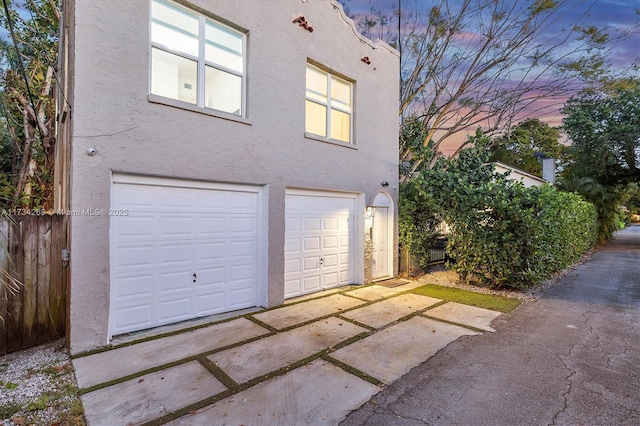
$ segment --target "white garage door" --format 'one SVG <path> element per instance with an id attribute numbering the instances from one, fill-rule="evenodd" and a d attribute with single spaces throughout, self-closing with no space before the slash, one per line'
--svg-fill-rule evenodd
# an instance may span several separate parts
<path id="1" fill-rule="evenodd" d="M 260 245 L 260 191 L 258 187 L 215 184 L 150 177 L 114 175 L 112 187 L 112 214 L 110 221 L 111 288 L 110 313 L 110 336 L 202 316 L 256 306 L 258 299 L 258 264 Z"/>
<path id="2" fill-rule="evenodd" d="M 356 195 L 335 193 L 288 191 L 286 196 L 285 263 L 285 298 L 306 294 L 337 286 L 354 283 L 354 267 L 356 204 Z"/>

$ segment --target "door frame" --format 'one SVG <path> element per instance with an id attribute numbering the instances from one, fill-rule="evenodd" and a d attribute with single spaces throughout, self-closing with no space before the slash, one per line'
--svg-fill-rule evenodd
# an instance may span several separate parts
<path id="1" fill-rule="evenodd" d="M 372 207 L 373 216 L 372 220 L 373 220 L 372 228 L 375 228 L 376 221 L 375 214 L 376 208 L 383 208 L 387 209 L 387 234 L 386 238 L 387 250 L 387 274 L 383 276 L 371 278 L 373 282 L 380 281 L 393 277 L 394 265 L 393 249 L 394 245 L 394 234 L 395 212 L 395 207 L 394 202 L 391 196 L 385 192 L 382 191 L 377 193 L 369 207 Z M 373 262 L 373 256 L 371 256 L 371 262 Z M 373 265 L 372 267 L 372 275 L 373 273 Z"/>

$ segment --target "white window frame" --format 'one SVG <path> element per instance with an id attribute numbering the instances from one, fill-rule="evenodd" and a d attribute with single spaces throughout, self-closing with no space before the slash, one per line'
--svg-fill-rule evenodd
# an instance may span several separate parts
<path id="1" fill-rule="evenodd" d="M 149 86 L 150 100 L 185 108 L 234 118 L 247 118 L 246 95 L 247 67 L 247 32 L 231 26 L 217 19 L 169 0 L 159 0 L 175 7 L 198 16 L 198 58 L 184 52 L 174 50 L 153 41 L 151 25 L 153 19 L 152 8 L 154 0 L 150 0 L 149 5 L 149 79 Z M 170 54 L 197 62 L 197 92 L 195 105 L 181 100 L 152 93 L 151 88 L 152 71 L 153 64 L 151 60 L 154 48 Z M 206 21 L 214 23 L 242 36 L 242 73 L 212 62 L 206 61 L 205 53 L 206 43 Z M 241 114 L 235 114 L 205 106 L 205 79 L 207 66 L 241 78 Z"/>
<path id="2" fill-rule="evenodd" d="M 342 76 L 308 62 L 306 65 L 305 73 L 310 67 L 316 71 L 327 75 L 327 102 L 323 103 L 317 99 L 309 97 L 307 94 L 308 89 L 305 83 L 305 100 L 326 107 L 326 128 L 325 130 L 326 136 L 320 135 L 306 131 L 306 124 L 305 127 L 305 135 L 314 138 L 319 138 L 341 144 L 354 145 L 354 82 Z M 338 140 L 330 137 L 331 131 L 331 113 L 332 109 L 348 114 L 350 118 L 349 137 L 349 141 Z M 350 88 L 350 99 L 351 109 L 346 109 L 332 103 L 331 96 L 331 85 L 333 77 L 348 84 Z M 306 107 L 305 109 L 305 118 L 306 116 Z"/>

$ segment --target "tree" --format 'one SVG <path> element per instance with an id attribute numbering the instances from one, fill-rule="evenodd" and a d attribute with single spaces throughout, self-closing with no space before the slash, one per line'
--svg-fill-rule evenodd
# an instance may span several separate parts
<path id="1" fill-rule="evenodd" d="M 15 160 L 9 178 L 13 191 L 9 204 L 13 207 L 17 206 L 30 208 L 41 207 L 46 208 L 50 206 L 55 144 L 55 89 L 55 67 L 57 60 L 59 12 L 55 0 L 26 0 L 21 15 L 14 10 L 2 13 L 2 20 L 5 27 L 13 30 L 11 42 L 3 41 L 3 63 L 5 68 L 2 72 L 0 82 L 1 88 L 0 103 L 6 131 L 3 137 L 8 137 L 12 142 L 12 156 Z"/>
<path id="2" fill-rule="evenodd" d="M 568 25 L 561 22 L 575 11 L 575 2 L 567 0 L 436 0 L 432 2 L 414 2 L 394 11 L 395 20 L 374 10 L 370 15 L 355 17 L 361 29 L 371 37 L 378 21 L 381 35 L 401 51 L 401 83 L 400 112 L 402 117 L 419 117 L 425 134 L 423 145 L 433 144 L 433 148 L 438 154 L 444 142 L 481 127 L 487 135 L 508 130 L 514 121 L 536 117 L 574 93 L 586 82 L 594 83 L 603 79 L 609 71 L 604 46 L 611 38 L 597 28 L 585 24 L 588 10 Z M 400 151 L 400 162 L 410 162 L 411 172 L 432 165 L 437 155 L 427 163 L 424 158 L 416 158 L 411 150 Z M 398 23 L 396 32 L 389 23 L 394 21 Z M 460 149 L 469 142 L 463 141 Z"/>
<path id="3" fill-rule="evenodd" d="M 633 182 L 640 182 L 640 79 L 638 80 L 626 80 L 624 85 L 620 84 L 611 85 L 612 89 L 607 91 L 584 91 L 569 99 L 562 110 L 565 115 L 563 120 L 564 128 L 571 141 L 570 153 L 573 159 L 567 168 L 566 175 L 578 178 L 588 177 L 593 179 L 599 184 L 612 187 Z"/>
<path id="4" fill-rule="evenodd" d="M 516 125 L 506 134 L 492 139 L 490 162 L 501 162 L 542 178 L 542 167 L 541 158 L 553 158 L 562 163 L 567 148 L 559 143 L 560 135 L 560 130 L 549 126 L 537 119 L 530 119 Z"/>

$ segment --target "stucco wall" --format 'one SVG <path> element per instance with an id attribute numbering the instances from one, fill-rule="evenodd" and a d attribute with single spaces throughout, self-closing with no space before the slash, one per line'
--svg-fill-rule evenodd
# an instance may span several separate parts
<path id="1" fill-rule="evenodd" d="M 283 303 L 284 274 L 285 188 L 290 187 L 327 189 L 362 193 L 367 201 L 379 190 L 381 181 L 389 182 L 389 191 L 397 204 L 397 140 L 398 54 L 386 45 L 364 41 L 336 5 L 328 0 L 242 1 L 193 1 L 195 5 L 248 30 L 247 95 L 247 118 L 237 122 L 149 101 L 149 1 L 75 1 L 74 61 L 71 65 L 74 81 L 72 127 L 71 210 L 110 208 L 110 177 L 112 172 L 136 173 L 221 182 L 268 185 L 268 292 L 266 304 L 270 306 Z M 106 345 L 109 307 L 109 216 L 79 217 L 72 217 L 71 348 L 75 353 Z M 354 145 L 346 146 L 305 138 L 305 73 L 308 58 L 354 80 Z M 311 33 L 291 23 L 297 15 L 304 15 L 315 30 Z M 370 66 L 360 61 L 363 55 L 371 58 Z M 86 154 L 87 148 L 95 148 L 97 155 Z"/>

